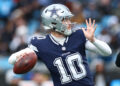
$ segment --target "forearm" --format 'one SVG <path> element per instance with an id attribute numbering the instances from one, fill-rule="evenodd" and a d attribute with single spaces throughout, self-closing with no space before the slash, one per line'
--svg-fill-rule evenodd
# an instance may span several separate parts
<path id="1" fill-rule="evenodd" d="M 87 49 L 93 52 L 99 53 L 100 55 L 107 56 L 111 55 L 112 51 L 110 47 L 108 46 L 109 45 L 104 42 L 97 39 L 95 39 L 94 42 L 92 42 L 88 41 L 86 44 L 86 49 Z"/>
<path id="2" fill-rule="evenodd" d="M 12 54 L 9 58 L 8 61 L 9 63 L 14 65 L 18 58 L 24 56 L 22 55 L 28 54 L 32 52 L 34 53 L 34 51 L 33 50 L 29 48 L 26 48 L 24 49 Z"/>

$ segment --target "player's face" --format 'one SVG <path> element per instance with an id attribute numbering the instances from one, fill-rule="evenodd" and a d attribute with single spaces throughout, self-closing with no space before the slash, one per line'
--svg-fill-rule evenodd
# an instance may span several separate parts
<path id="1" fill-rule="evenodd" d="M 62 21 L 62 22 L 67 28 L 69 31 L 71 28 L 71 22 L 70 18 L 64 18 Z"/>

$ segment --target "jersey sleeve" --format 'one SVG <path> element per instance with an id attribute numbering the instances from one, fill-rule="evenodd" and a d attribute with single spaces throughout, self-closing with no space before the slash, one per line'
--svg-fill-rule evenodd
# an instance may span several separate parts
<path id="1" fill-rule="evenodd" d="M 83 31 L 81 30 L 83 29 L 77 29 L 76 32 L 78 34 L 79 38 L 83 40 L 84 42 L 85 44 L 87 40 L 85 36 Z"/>
<path id="2" fill-rule="evenodd" d="M 37 48 L 37 37 L 33 36 L 35 37 L 31 37 L 29 40 L 28 44 L 28 48 L 32 49 L 36 54 L 39 58 L 39 52 Z"/>

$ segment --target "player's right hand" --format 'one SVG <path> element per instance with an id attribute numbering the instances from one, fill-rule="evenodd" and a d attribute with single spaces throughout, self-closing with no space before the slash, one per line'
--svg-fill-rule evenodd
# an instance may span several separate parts
<path id="1" fill-rule="evenodd" d="M 8 62 L 13 65 L 15 64 L 17 58 L 15 53 L 13 54 L 9 57 Z"/>
<path id="2" fill-rule="evenodd" d="M 16 62 L 17 61 L 22 57 L 26 55 L 27 54 L 31 53 L 31 52 L 35 53 L 34 52 L 33 50 L 29 48 L 26 48 L 22 50 L 12 54 L 9 58 L 8 61 L 10 64 L 14 65 Z"/>

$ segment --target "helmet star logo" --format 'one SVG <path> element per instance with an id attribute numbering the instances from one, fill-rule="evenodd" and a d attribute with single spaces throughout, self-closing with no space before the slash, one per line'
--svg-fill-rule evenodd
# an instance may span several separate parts
<path id="1" fill-rule="evenodd" d="M 57 15 L 58 17 L 60 16 L 56 13 L 61 9 L 56 9 L 55 7 L 51 10 L 47 10 L 50 12 L 51 12 L 50 18 L 51 17 L 54 15 Z"/>

